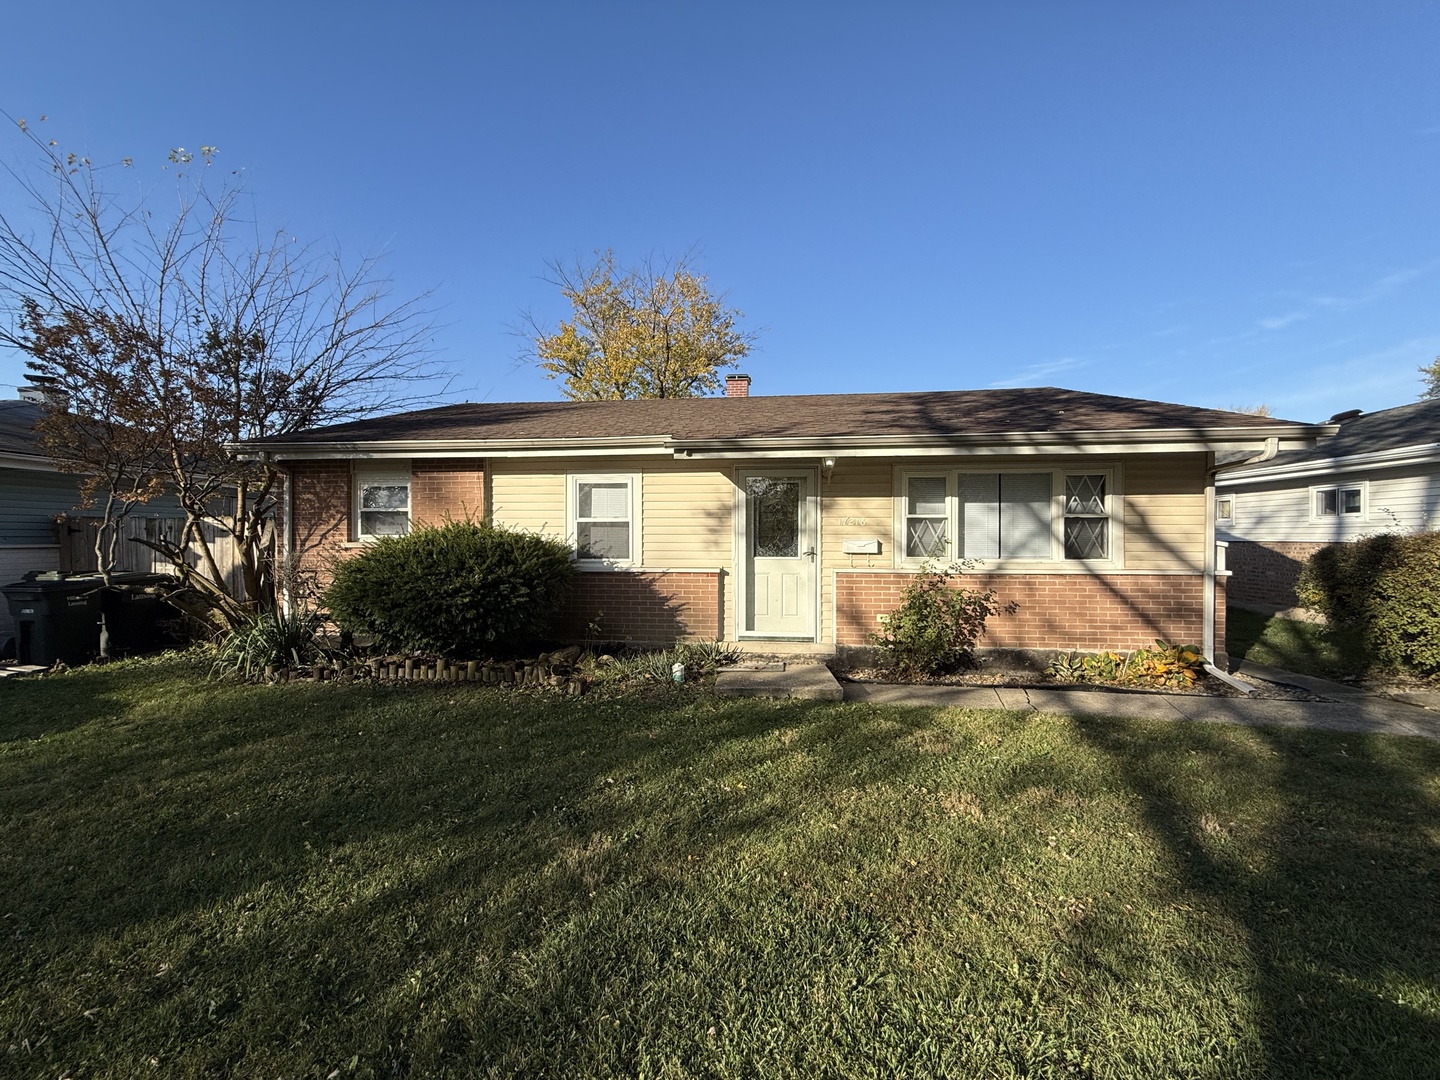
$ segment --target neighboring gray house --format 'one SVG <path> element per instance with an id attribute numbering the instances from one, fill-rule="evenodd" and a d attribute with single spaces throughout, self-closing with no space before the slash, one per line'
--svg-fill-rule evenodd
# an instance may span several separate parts
<path id="1" fill-rule="evenodd" d="M 1295 580 L 1304 561 L 1321 546 L 1377 533 L 1440 528 L 1440 399 L 1430 399 L 1372 413 L 1342 413 L 1331 419 L 1341 424 L 1339 433 L 1314 448 L 1281 452 L 1269 460 L 1219 473 L 1216 483 L 1216 538 L 1228 542 L 1229 603 L 1265 611 L 1296 607 Z"/>
<path id="2" fill-rule="evenodd" d="M 32 400 L 0 401 L 0 585 L 15 581 L 31 570 L 59 570 L 61 550 L 57 535 L 56 517 L 70 511 L 77 505 L 80 477 L 62 473 L 37 447 L 33 428 L 43 406 Z M 14 631 L 7 604 L 0 604 L 0 646 Z"/>
<path id="3" fill-rule="evenodd" d="M 94 569 L 93 527 L 98 511 L 77 511 L 81 476 L 61 472 L 39 446 L 34 428 L 43 411 L 41 392 L 25 387 L 19 400 L 0 401 L 0 586 L 15 582 L 31 571 Z M 130 535 L 177 535 L 182 514 L 175 500 L 168 497 L 148 505 L 129 522 Z M 121 544 L 119 570 L 166 570 L 167 563 L 140 545 Z M 0 649 L 15 632 L 7 603 L 0 600 Z"/>

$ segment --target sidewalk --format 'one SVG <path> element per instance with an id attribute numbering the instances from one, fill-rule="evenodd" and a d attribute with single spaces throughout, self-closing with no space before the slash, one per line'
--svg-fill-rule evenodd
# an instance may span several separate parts
<path id="1" fill-rule="evenodd" d="M 1376 733 L 1440 739 L 1440 699 L 1432 693 L 1408 695 L 1409 701 L 1384 697 L 1356 687 L 1244 663 L 1237 673 L 1268 682 L 1299 687 L 1327 700 L 1311 701 L 1097 690 L 1091 688 L 1044 686 L 1011 688 L 839 682 L 823 663 L 794 661 L 767 665 L 755 664 L 720 672 L 715 688 L 721 696 L 753 696 L 1015 711 L 1082 716 L 1107 716 L 1193 722 L 1312 728 L 1364 734 Z"/>
<path id="2" fill-rule="evenodd" d="M 1210 696 L 1042 687 L 1020 688 L 958 687 L 854 683 L 843 684 L 845 701 L 1053 713 L 1076 716 L 1108 716 L 1264 726 L 1302 727 L 1365 734 L 1407 735 L 1440 740 L 1440 712 L 1378 696 L 1356 688 L 1269 669 L 1242 669 L 1243 674 L 1302 687 L 1333 700 L 1321 701 L 1215 697 Z"/>

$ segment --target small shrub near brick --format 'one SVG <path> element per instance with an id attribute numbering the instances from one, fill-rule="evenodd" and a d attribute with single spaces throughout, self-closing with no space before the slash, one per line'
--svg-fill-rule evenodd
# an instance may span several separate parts
<path id="1" fill-rule="evenodd" d="M 985 628 L 986 619 L 998 611 L 993 591 L 977 591 L 954 585 L 963 567 L 956 565 L 942 568 L 931 565 L 915 576 L 905 589 L 899 607 L 890 613 L 882 632 L 871 637 L 881 665 L 902 678 L 922 678 L 955 671 L 973 664 L 975 647 Z"/>
<path id="2" fill-rule="evenodd" d="M 569 589 L 573 572 L 571 549 L 560 540 L 480 522 L 465 521 L 418 527 L 407 536 L 381 539 L 358 556 L 335 564 L 333 581 L 323 599 L 335 622 L 344 630 L 372 635 L 381 649 L 419 652 L 447 657 L 474 657 L 493 651 L 498 643 L 516 646 L 544 637 Z"/>
<path id="3" fill-rule="evenodd" d="M 1381 666 L 1412 671 L 1424 675 L 1440 675 L 1440 531 L 1408 534 L 1383 534 L 1325 547 L 1313 554 L 1300 573 L 1296 591 L 1302 604 L 1323 614 L 1331 625 L 1360 631 L 1369 657 Z"/>

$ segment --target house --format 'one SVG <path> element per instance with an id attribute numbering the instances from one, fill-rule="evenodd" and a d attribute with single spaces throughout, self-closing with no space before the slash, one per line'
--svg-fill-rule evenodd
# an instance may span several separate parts
<path id="1" fill-rule="evenodd" d="M 0 586 L 17 580 L 30 571 L 60 570 L 61 547 L 56 534 L 55 518 L 75 507 L 79 499 L 79 477 L 62 473 L 39 448 L 33 429 L 43 407 L 37 400 L 0 400 Z M 0 647 L 14 634 L 13 623 L 7 605 L 0 602 Z"/>
<path id="2" fill-rule="evenodd" d="M 82 476 L 61 471 L 41 447 L 36 427 L 45 406 L 44 390 L 26 385 L 17 400 L 0 401 L 0 586 L 15 582 L 31 571 L 93 572 L 97 564 L 93 545 L 100 518 L 98 509 L 80 510 Z M 122 526 L 124 539 L 165 537 L 173 542 L 181 535 L 184 514 L 175 498 L 164 495 L 133 512 Z M 170 572 L 169 561 L 143 545 L 123 542 L 117 546 L 116 571 Z M 0 652 L 15 633 L 9 605 L 0 600 Z"/>
<path id="3" fill-rule="evenodd" d="M 1269 612 L 1297 606 L 1294 588 L 1297 576 L 1307 558 L 1324 545 L 1380 532 L 1440 528 L 1440 399 L 1430 399 L 1368 414 L 1355 410 L 1331 418 L 1339 427 L 1338 434 L 1314 447 L 1278 452 L 1271 458 L 1222 472 L 1217 480 L 1217 535 L 1228 544 L 1229 600 L 1235 605 Z"/>
<path id="4" fill-rule="evenodd" d="M 748 376 L 733 375 L 724 398 L 451 405 L 241 444 L 240 452 L 275 462 L 286 474 L 284 546 L 300 566 L 318 572 L 377 538 L 463 514 L 562 537 L 574 546 L 579 574 L 565 624 L 577 638 L 593 623 L 605 638 L 652 642 L 711 637 L 743 642 L 789 642 L 820 653 L 864 645 L 922 565 L 965 559 L 974 588 L 992 588 L 1007 611 L 989 620 L 986 646 L 1033 650 L 1131 648 L 1162 639 L 1203 645 L 1210 656 L 1222 638 L 1213 515 L 1212 469 L 1218 455 L 1309 447 L 1335 428 L 1054 388 L 915 393 L 751 397 Z"/>

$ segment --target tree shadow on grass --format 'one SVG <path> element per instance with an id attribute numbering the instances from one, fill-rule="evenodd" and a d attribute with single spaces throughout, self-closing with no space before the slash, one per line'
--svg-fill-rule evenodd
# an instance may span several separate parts
<path id="1" fill-rule="evenodd" d="M 1428 767 L 1416 770 L 1383 738 L 1276 729 L 1184 728 L 1179 747 L 1173 729 L 1088 720 L 1077 725 L 1089 743 L 1108 757 L 1125 782 L 1143 801 L 1143 815 L 1165 848 L 1179 895 L 1234 924 L 1245 936 L 1265 1061 L 1264 1076 L 1420 1076 L 1434 1070 L 1440 1038 L 1440 1018 L 1415 1001 L 1415 987 L 1434 989 L 1440 976 L 1440 848 L 1423 831 L 1438 819 L 1433 777 L 1440 771 L 1440 746 L 1414 741 Z M 1245 807 L 1225 806 L 1197 776 L 1235 777 L 1278 805 L 1259 835 L 1235 842 L 1246 830 Z M 1396 857 L 1406 847 L 1421 850 L 1414 863 Z"/>

